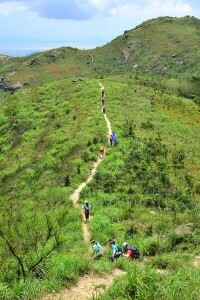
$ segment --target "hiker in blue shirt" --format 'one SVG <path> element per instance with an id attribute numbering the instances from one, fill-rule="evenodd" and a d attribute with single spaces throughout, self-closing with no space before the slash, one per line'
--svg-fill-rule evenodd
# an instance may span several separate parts
<path id="1" fill-rule="evenodd" d="M 111 239 L 108 241 L 108 242 L 112 250 L 112 254 L 110 258 L 111 261 L 115 261 L 114 260 L 119 258 L 120 255 L 122 255 L 122 247 L 116 243 L 116 242 Z"/>
<path id="2" fill-rule="evenodd" d="M 95 241 L 96 240 L 90 239 L 90 243 L 91 242 L 93 246 L 92 245 L 93 252 L 93 256 L 95 253 L 95 258 L 93 258 L 97 260 L 100 259 L 104 254 L 104 250 L 102 246 L 101 247 L 100 243 Z"/>

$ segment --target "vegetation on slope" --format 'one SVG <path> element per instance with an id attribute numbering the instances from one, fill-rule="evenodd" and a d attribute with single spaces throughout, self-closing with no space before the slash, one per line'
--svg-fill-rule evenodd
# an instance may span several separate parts
<path id="1" fill-rule="evenodd" d="M 98 273 L 108 271 L 116 266 L 127 270 L 128 276 L 118 281 L 101 299 L 152 299 L 157 298 L 169 300 L 176 299 L 198 299 L 199 288 L 196 283 L 199 279 L 199 270 L 193 267 L 194 256 L 199 254 L 199 196 L 200 192 L 199 129 L 199 83 L 198 70 L 199 20 L 192 17 L 178 18 L 165 17 L 147 21 L 104 46 L 91 50 L 80 50 L 67 47 L 49 51 L 22 58 L 7 58 L 0 61 L 2 79 L 1 84 L 11 86 L 18 81 L 27 85 L 12 95 L 0 91 L 1 100 L 0 127 L 0 175 L 1 185 L 0 198 L 1 202 L 0 223 L 0 255 L 2 263 L 0 269 L 0 298 L 5 299 L 34 299 L 40 294 L 74 284 L 78 277 L 92 270 Z M 90 167 L 97 156 L 99 143 L 106 142 L 107 130 L 102 116 L 98 88 L 98 77 L 100 76 L 106 89 L 106 113 L 119 139 L 118 143 L 112 150 L 108 147 L 106 156 L 102 162 L 93 181 L 82 191 L 80 202 L 86 199 L 92 203 L 93 218 L 89 225 L 93 237 L 105 245 L 110 237 L 120 242 L 126 241 L 137 244 L 143 256 L 140 262 L 130 264 L 122 258 L 113 264 L 108 261 L 109 253 L 107 247 L 105 257 L 100 261 L 94 262 L 87 251 L 89 245 L 83 243 L 80 211 L 73 207 L 69 199 L 70 194 L 78 184 L 88 177 Z M 176 227 L 190 223 L 191 231 L 181 234 L 175 234 Z"/>
<path id="2" fill-rule="evenodd" d="M 111 122 L 114 130 L 118 135 L 119 139 L 117 146 L 112 149 L 108 149 L 106 157 L 98 169 L 95 177 L 88 187 L 83 190 L 81 200 L 89 199 L 93 206 L 93 218 L 89 225 L 93 237 L 105 245 L 110 237 L 120 243 L 125 241 L 137 245 L 143 256 L 143 264 L 148 265 L 147 269 L 137 262 L 135 268 L 130 261 L 127 266 L 121 257 L 115 265 L 123 266 L 129 272 L 128 279 L 119 279 L 117 283 L 102 299 L 153 299 L 157 297 L 161 299 L 198 299 L 199 288 L 197 284 L 200 274 L 193 266 L 194 257 L 199 254 L 199 231 L 200 227 L 199 218 L 199 195 L 200 163 L 198 155 L 199 151 L 199 118 L 198 107 L 189 100 L 154 91 L 137 85 L 134 80 L 121 78 L 117 79 L 107 79 L 106 86 L 108 100 L 107 105 L 107 115 Z M 175 229 L 188 223 L 193 229 L 188 232 L 177 234 Z M 161 274 L 157 273 L 157 268 Z"/>
<path id="3" fill-rule="evenodd" d="M 65 77 L 80 76 L 95 76 L 125 74 L 129 73 L 134 75 L 138 74 L 150 77 L 155 76 L 160 78 L 164 77 L 162 84 L 167 88 L 172 84 L 177 93 L 182 96 L 191 97 L 198 101 L 200 96 L 200 81 L 199 74 L 200 70 L 199 53 L 200 38 L 199 34 L 200 24 L 200 20 L 194 17 L 187 16 L 182 18 L 163 17 L 147 21 L 130 30 L 126 30 L 123 34 L 104 46 L 89 50 L 80 50 L 76 48 L 64 47 L 32 55 L 27 57 L 15 58 L 11 58 L 6 61 L 0 61 L 0 75 L 5 83 L 11 87 L 19 82 L 23 85 L 26 84 L 34 84 L 42 81 L 58 79 Z"/>
<path id="4" fill-rule="evenodd" d="M 1 100 L 2 111 L 0 117 L 1 142 L 0 146 L 1 178 L 0 248 L 1 264 L 0 280 L 2 284 L 1 291 L 1 299 L 28 299 L 37 295 L 42 278 L 47 288 L 59 288 L 59 282 L 68 285 L 75 280 L 77 275 L 87 271 L 90 267 L 85 265 L 86 259 L 79 260 L 79 255 L 84 252 L 85 247 L 82 236 L 81 227 L 81 215 L 79 210 L 73 208 L 68 196 L 76 186 L 88 176 L 91 163 L 96 159 L 99 142 L 105 142 L 106 131 L 100 110 L 100 103 L 96 93 L 98 82 L 93 83 L 88 80 L 74 80 L 70 79 L 46 84 L 36 88 L 27 88 L 6 97 Z M 29 281 L 32 287 L 30 292 L 29 288 Z"/>
<path id="5" fill-rule="evenodd" d="M 98 93 L 98 79 L 84 79 L 61 80 L 47 83 L 40 86 L 22 89 L 14 94 L 6 96 L 1 100 L 1 180 L 2 184 L 1 195 L 1 270 L 1 299 L 33 299 L 39 294 L 73 284 L 80 275 L 91 270 L 98 272 L 108 271 L 116 265 L 109 262 L 109 250 L 101 261 L 94 263 L 86 250 L 89 245 L 84 243 L 81 231 L 81 213 L 72 206 L 68 198 L 73 189 L 88 176 L 88 169 L 97 156 L 99 142 L 106 142 L 106 126 L 100 110 L 100 101 Z M 199 121 L 198 106 L 189 100 L 165 93 L 151 87 L 140 85 L 138 78 L 119 76 L 106 78 L 103 83 L 106 88 L 106 112 L 114 130 L 120 139 L 118 145 L 112 149 L 108 147 L 107 154 L 99 168 L 94 180 L 82 192 L 80 201 L 89 200 L 93 207 L 93 219 L 89 225 L 94 238 L 105 244 L 110 237 L 115 238 L 121 243 L 125 240 L 138 245 L 143 256 L 149 258 L 147 263 L 152 273 L 154 268 L 165 268 L 172 273 L 168 284 L 179 276 L 180 283 L 184 270 L 177 276 L 176 271 L 183 263 L 187 265 L 195 276 L 196 272 L 192 267 L 193 256 L 198 253 L 199 241 L 199 161 L 198 157 L 199 141 L 198 137 Z M 173 231 L 179 225 L 193 222 L 193 232 L 185 235 L 176 236 Z M 136 269 L 129 274 L 135 274 L 137 281 L 149 275 Z M 122 259 L 117 262 L 117 266 L 129 271 L 129 265 Z M 160 276 L 153 275 L 152 284 L 160 280 Z M 130 289 L 133 284 L 130 278 Z"/>

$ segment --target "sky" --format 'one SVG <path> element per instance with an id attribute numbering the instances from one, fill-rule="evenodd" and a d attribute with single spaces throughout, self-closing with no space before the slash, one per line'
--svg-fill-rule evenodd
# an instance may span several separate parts
<path id="1" fill-rule="evenodd" d="M 64 46 L 76 47 L 80 49 L 90 49 L 104 45 L 123 33 L 126 30 L 132 29 L 136 26 L 147 20 L 163 16 L 180 17 L 188 15 L 200 18 L 200 0 L 0 0 L 0 53 L 9 55 L 22 56 L 39 51 L 47 50 Z"/>

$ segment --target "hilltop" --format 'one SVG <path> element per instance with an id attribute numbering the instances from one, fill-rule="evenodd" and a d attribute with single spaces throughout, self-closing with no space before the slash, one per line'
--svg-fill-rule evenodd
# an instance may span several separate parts
<path id="1" fill-rule="evenodd" d="M 117 267 L 126 273 L 99 299 L 129 299 L 198 300 L 200 292 L 199 282 L 200 210 L 200 194 L 199 123 L 199 51 L 196 47 L 199 43 L 199 20 L 192 17 L 176 18 L 165 17 L 150 20 L 123 34 L 104 46 L 91 50 L 81 50 L 65 47 L 35 54 L 28 57 L 13 58 L 2 55 L 1 65 L 0 100 L 1 107 L 0 118 L 0 207 L 0 298 L 4 300 L 33 300 L 75 285 L 80 277 L 109 273 Z M 138 247 L 141 253 L 141 260 L 129 262 L 123 256 L 114 262 L 109 262 L 110 250 L 107 243 L 110 237 L 121 244 L 125 241 Z M 96 262 L 91 256 L 89 238 L 99 241 L 105 248 L 105 256 Z M 86 199 L 92 204 L 91 220 L 83 226 L 82 205 Z M 106 116 L 111 123 L 105 122 L 101 109 L 101 95 L 99 91 L 99 80 L 105 88 Z M 108 142 L 108 123 L 119 138 L 116 145 L 111 148 Z M 99 165 L 99 147 L 103 142 L 106 146 L 106 154 Z M 85 225 L 90 236 L 84 239 Z M 94 288 L 104 290 L 104 284 Z M 71 199 L 74 192 L 77 199 Z"/>
<path id="2" fill-rule="evenodd" d="M 0 75 L 2 79 L 1 88 L 10 91 L 16 90 L 22 86 L 35 84 L 50 80 L 74 77 L 86 77 L 126 74 L 139 75 L 145 76 L 150 78 L 157 77 L 164 78 L 162 84 L 168 88 L 171 87 L 181 95 L 199 99 L 200 92 L 199 84 L 200 62 L 199 58 L 200 38 L 199 34 L 200 26 L 200 20 L 194 17 L 187 16 L 182 18 L 162 17 L 146 21 L 132 29 L 124 31 L 123 35 L 117 37 L 109 43 L 101 47 L 98 47 L 92 50 L 80 50 L 76 48 L 68 47 L 64 47 L 35 54 L 27 57 L 15 58 L 7 57 L 0 61 L 1 70 Z"/>

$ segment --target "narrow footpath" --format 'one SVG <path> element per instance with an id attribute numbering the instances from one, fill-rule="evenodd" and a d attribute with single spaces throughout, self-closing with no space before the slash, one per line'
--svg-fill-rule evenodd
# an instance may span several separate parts
<path id="1" fill-rule="evenodd" d="M 83 237 L 85 242 L 88 242 L 90 238 L 90 233 L 88 228 L 87 223 L 84 222 L 84 213 L 82 209 L 80 207 L 77 202 L 78 202 L 80 193 L 85 186 L 92 180 L 96 172 L 97 168 L 101 161 L 100 157 L 95 163 L 94 163 L 89 176 L 85 182 L 81 183 L 78 187 L 69 197 L 70 199 L 73 203 L 74 207 L 80 208 L 82 211 L 82 215 L 83 219 L 82 224 Z"/>
<path id="2" fill-rule="evenodd" d="M 85 186 L 92 180 L 96 172 L 98 166 L 102 160 L 103 159 L 98 158 L 98 160 L 94 163 L 90 172 L 90 174 L 86 181 L 80 184 L 76 190 L 69 196 L 70 199 L 73 203 L 74 207 L 80 208 L 82 210 L 82 214 L 83 220 L 82 225 L 83 237 L 85 242 L 88 242 L 90 238 L 90 233 L 88 228 L 87 223 L 84 222 L 84 213 L 80 206 L 79 206 L 77 202 L 78 202 L 80 193 Z M 108 131 L 108 135 L 110 135 L 112 132 L 111 124 L 109 120 L 106 115 L 107 114 L 103 114 L 103 115 L 105 119 Z M 101 89 L 104 89 L 103 85 L 101 84 L 100 83 Z"/>
<path id="3" fill-rule="evenodd" d="M 64 289 L 58 293 L 52 293 L 46 296 L 41 298 L 41 300 L 79 300 L 96 299 L 96 297 L 111 285 L 114 279 L 127 273 L 119 269 L 114 269 L 111 273 L 100 276 L 94 275 L 95 274 L 86 275 L 80 278 L 78 284 L 74 286 L 69 289 Z M 73 203 L 74 207 L 81 209 L 82 213 L 82 226 L 83 238 L 85 242 L 89 242 L 90 238 L 90 232 L 86 222 L 84 222 L 84 213 L 82 207 L 78 203 L 79 197 L 82 190 L 93 178 L 96 172 L 98 165 L 101 163 L 102 159 L 98 158 L 96 162 L 95 161 L 93 165 L 89 176 L 85 182 L 81 183 L 78 187 L 69 197 Z M 108 131 L 109 136 L 112 132 L 111 124 L 105 113 L 103 115 L 105 119 Z M 104 89 L 103 85 L 99 83 L 100 89 Z"/>

